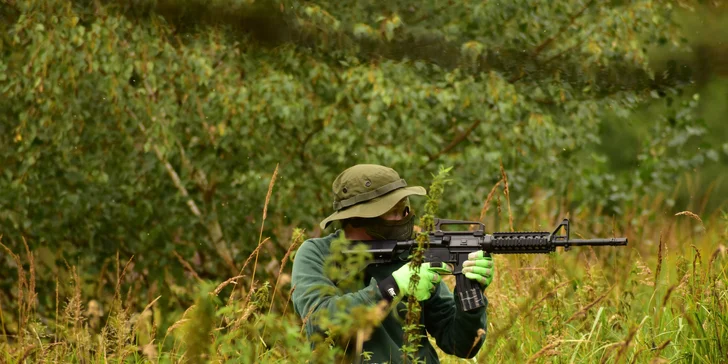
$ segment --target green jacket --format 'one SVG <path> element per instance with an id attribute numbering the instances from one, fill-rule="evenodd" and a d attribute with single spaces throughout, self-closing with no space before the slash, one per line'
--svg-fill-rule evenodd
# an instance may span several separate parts
<path id="1" fill-rule="evenodd" d="M 316 332 L 321 332 L 313 319 L 319 310 L 326 309 L 331 314 L 344 303 L 343 307 L 350 308 L 361 305 L 372 306 L 383 299 L 376 282 L 387 277 L 406 262 L 402 261 L 367 268 L 367 278 L 362 282 L 359 290 L 344 290 L 324 275 L 324 261 L 329 255 L 331 243 L 341 231 L 339 231 L 326 237 L 310 239 L 303 243 L 295 255 L 292 273 L 292 300 L 295 311 L 299 316 L 306 319 L 306 331 L 309 336 Z M 438 347 L 446 353 L 463 358 L 474 357 L 482 345 L 484 337 L 473 347 L 479 329 L 486 330 L 486 306 L 472 312 L 464 312 L 460 310 L 454 296 L 445 283 L 441 282 L 430 299 L 423 302 L 420 323 L 424 325 L 429 335 L 435 338 Z M 396 313 L 393 309 L 363 346 L 363 351 L 372 353 L 369 363 L 400 363 L 402 359 L 401 349 L 404 332 Z M 428 340 L 423 340 L 418 356 L 427 363 L 439 363 L 437 353 Z"/>

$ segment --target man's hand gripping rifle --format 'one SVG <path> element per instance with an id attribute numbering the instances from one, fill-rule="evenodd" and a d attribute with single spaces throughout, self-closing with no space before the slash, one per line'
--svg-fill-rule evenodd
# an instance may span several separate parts
<path id="1" fill-rule="evenodd" d="M 445 262 L 453 267 L 453 273 L 456 277 L 456 285 L 460 302 L 463 310 L 470 311 L 484 306 L 484 299 L 482 291 L 478 284 L 467 278 L 462 272 L 462 265 L 468 258 L 469 253 L 482 250 L 487 254 L 545 254 L 556 251 L 556 247 L 563 247 L 566 252 L 573 246 L 614 246 L 627 245 L 627 238 L 591 239 L 570 239 L 569 232 L 569 219 L 564 219 L 551 234 L 545 231 L 535 232 L 495 232 L 491 234 L 486 234 L 484 224 L 478 222 L 455 220 L 435 219 L 435 230 L 429 233 L 429 245 L 424 253 L 425 262 L 438 263 Z M 367 251 L 372 254 L 375 263 L 386 263 L 398 260 L 402 260 L 418 245 L 415 240 L 400 241 L 388 240 L 371 240 L 361 242 L 369 245 Z M 440 228 L 445 225 L 477 225 L 478 229 L 471 231 L 444 231 Z M 563 228 L 563 235 L 559 235 Z"/>

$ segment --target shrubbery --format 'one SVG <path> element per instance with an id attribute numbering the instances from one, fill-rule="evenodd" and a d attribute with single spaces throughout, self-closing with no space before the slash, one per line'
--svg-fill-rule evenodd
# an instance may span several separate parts
<path id="1" fill-rule="evenodd" d="M 525 1 L 450 5 L 402 3 L 263 1 L 41 1 L 7 0 L 0 3 L 0 234 L 7 249 L 0 255 L 0 302 L 4 343 L 22 341 L 5 358 L 62 358 L 72 352 L 80 360 L 141 355 L 138 348 L 172 359 L 183 350 L 172 340 L 182 313 L 196 301 L 198 308 L 187 313 L 201 335 L 211 327 L 218 344 L 194 349 L 194 357 L 292 358 L 292 350 L 328 359 L 336 352 L 307 352 L 284 300 L 287 296 L 286 261 L 303 235 L 321 235 L 315 224 L 330 211 L 330 182 L 342 169 L 363 161 L 392 166 L 412 184 L 427 184 L 440 166 L 452 166 L 453 185 L 443 195 L 439 214 L 457 218 L 478 218 L 488 191 L 508 172 L 512 211 L 517 223 L 544 229 L 568 213 L 583 217 L 583 231 L 594 231 L 614 214 L 621 229 L 656 240 L 661 213 L 668 210 L 657 193 L 670 192 L 679 175 L 716 156 L 712 148 L 683 148 L 707 132 L 693 113 L 700 97 L 684 93 L 689 74 L 656 72 L 649 66 L 648 47 L 686 47 L 674 22 L 673 4 L 648 1 L 602 4 L 574 0 L 535 5 Z M 609 161 L 596 145 L 620 141 L 599 139 L 599 126 L 608 114 L 629 119 L 635 109 L 654 99 L 665 99 L 665 117 L 634 121 L 652 126 L 654 132 L 643 137 L 636 170 L 610 174 Z M 216 301 L 195 289 L 200 281 L 219 282 L 232 279 Z M 515 280 L 516 290 L 503 292 L 503 302 L 517 302 L 531 285 Z M 488 228 L 504 228 L 500 206 L 508 203 L 494 193 L 491 207 L 498 211 Z M 622 340 L 629 327 L 601 334 L 604 341 Z M 505 345 L 494 334 L 488 355 L 502 355 Z M 703 282 L 724 280 L 724 273 L 703 270 Z M 572 328 L 564 323 L 553 335 L 564 338 Z M 254 343 L 244 355 L 237 351 L 241 342 Z M 539 332 L 528 347 L 542 347 Z M 552 204 L 547 213 L 538 206 L 545 200 Z M 704 249 L 717 249 L 708 237 Z M 643 306 L 625 316 L 649 311 Z M 267 339 L 260 329 L 268 321 Z"/>

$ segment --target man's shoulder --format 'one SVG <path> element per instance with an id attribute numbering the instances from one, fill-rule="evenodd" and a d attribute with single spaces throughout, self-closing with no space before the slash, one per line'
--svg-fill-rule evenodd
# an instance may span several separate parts
<path id="1" fill-rule="evenodd" d="M 329 235 L 315 238 L 310 238 L 304 241 L 298 250 L 296 255 L 306 254 L 321 255 L 326 255 L 330 250 L 330 246 L 331 242 L 335 240 L 339 234 L 339 230 Z"/>

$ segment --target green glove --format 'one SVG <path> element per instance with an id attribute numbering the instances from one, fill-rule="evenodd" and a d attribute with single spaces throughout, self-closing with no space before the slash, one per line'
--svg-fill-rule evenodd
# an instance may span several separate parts
<path id="1" fill-rule="evenodd" d="M 429 299 L 436 286 L 441 280 L 440 274 L 451 274 L 451 271 L 444 262 L 439 266 L 432 267 L 430 263 L 424 263 L 420 266 L 419 275 L 419 280 L 416 288 L 412 292 L 410 289 L 410 279 L 415 274 L 415 270 L 411 266 L 409 262 L 393 272 L 391 276 L 379 282 L 379 287 L 383 297 L 391 302 L 398 294 L 409 295 L 414 295 L 418 301 L 423 301 Z"/>
<path id="2" fill-rule="evenodd" d="M 463 263 L 463 267 L 462 271 L 466 278 L 477 281 L 481 286 L 484 289 L 488 287 L 492 281 L 494 273 L 494 266 L 492 258 L 489 256 L 484 256 L 483 250 L 471 253 L 470 253 L 467 260 Z"/>

